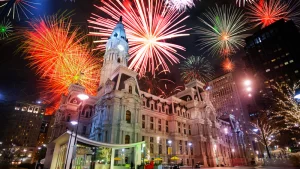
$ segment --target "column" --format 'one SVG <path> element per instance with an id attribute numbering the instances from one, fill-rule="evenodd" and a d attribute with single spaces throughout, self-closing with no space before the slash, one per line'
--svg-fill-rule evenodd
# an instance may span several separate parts
<path id="1" fill-rule="evenodd" d="M 110 168 L 112 169 L 114 166 L 115 150 L 115 148 L 112 148 L 111 152 L 112 150 L 111 157 L 111 163 Z"/>

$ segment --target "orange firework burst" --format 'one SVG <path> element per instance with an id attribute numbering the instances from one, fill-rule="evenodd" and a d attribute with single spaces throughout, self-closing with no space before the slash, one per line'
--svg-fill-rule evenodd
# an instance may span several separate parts
<path id="1" fill-rule="evenodd" d="M 25 58 L 30 61 L 30 67 L 37 71 L 35 73 L 41 77 L 41 88 L 43 89 L 43 93 L 47 98 L 51 98 L 50 102 L 58 100 L 61 94 L 66 94 L 68 91 L 68 87 L 73 83 L 77 83 L 85 87 L 88 94 L 95 94 L 99 83 L 100 75 L 100 60 L 92 57 L 92 53 L 88 48 L 86 44 L 82 44 L 84 37 L 78 32 L 78 28 L 71 29 L 71 20 L 63 17 L 52 16 L 52 17 L 43 18 L 29 22 L 32 29 L 26 30 L 24 34 L 25 40 L 21 48 L 27 54 Z"/>
<path id="2" fill-rule="evenodd" d="M 226 57 L 222 63 L 222 67 L 223 71 L 228 72 L 232 72 L 234 70 L 235 66 L 234 62 L 232 62 L 227 56 L 227 59 Z"/>
<path id="3" fill-rule="evenodd" d="M 42 77 L 49 76 L 49 74 L 57 71 L 56 68 L 57 63 L 63 58 L 73 54 L 74 52 L 76 53 L 81 48 L 81 44 L 80 44 L 84 37 L 79 34 L 77 29 L 72 30 L 72 33 L 70 33 L 71 25 L 71 20 L 64 18 L 59 18 L 56 16 L 50 16 L 52 17 L 42 18 L 29 22 L 32 29 L 25 31 L 23 35 L 26 39 L 21 47 L 27 54 L 26 59 L 30 60 L 30 66 L 36 70 L 37 74 Z"/>
<path id="4" fill-rule="evenodd" d="M 169 39 L 184 36 L 190 35 L 186 33 L 188 29 L 183 25 L 179 25 L 189 17 L 187 16 L 183 16 L 183 12 L 178 12 L 174 10 L 168 10 L 163 0 L 142 0 L 124 1 L 124 4 L 119 0 L 114 1 L 101 1 L 104 6 L 96 6 L 102 13 L 111 16 L 111 18 L 104 17 L 93 13 L 90 19 L 88 22 L 92 24 L 91 28 L 97 30 L 89 34 L 106 38 L 94 42 L 101 44 L 97 47 L 100 49 L 105 49 L 105 44 L 121 15 L 123 18 L 123 23 L 125 27 L 130 48 L 129 52 L 131 57 L 129 58 L 130 62 L 129 68 L 133 69 L 135 71 L 140 73 L 140 76 L 144 75 L 148 71 L 154 74 L 157 65 L 161 65 L 162 69 L 169 71 L 168 65 L 167 63 L 173 64 L 179 63 L 178 57 L 183 57 L 178 52 L 178 50 L 186 50 L 182 46 L 167 42 Z"/>

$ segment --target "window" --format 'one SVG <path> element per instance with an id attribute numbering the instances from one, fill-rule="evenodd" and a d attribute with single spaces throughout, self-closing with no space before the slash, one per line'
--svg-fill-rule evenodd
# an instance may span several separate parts
<path id="1" fill-rule="evenodd" d="M 150 137 L 150 153 L 153 153 L 154 151 L 154 147 L 153 142 L 154 144 L 154 138 L 152 137 Z"/>
<path id="2" fill-rule="evenodd" d="M 179 140 L 179 148 L 180 154 L 183 154 L 182 149 L 182 140 Z"/>
<path id="3" fill-rule="evenodd" d="M 118 57 L 117 62 L 120 63 L 120 58 L 119 59 Z"/>
<path id="4" fill-rule="evenodd" d="M 158 130 L 161 131 L 161 119 L 158 119 Z"/>
<path id="5" fill-rule="evenodd" d="M 186 124 L 183 124 L 184 133 L 186 136 Z"/>
<path id="6" fill-rule="evenodd" d="M 168 134 L 168 121 L 166 121 L 166 131 Z"/>
<path id="7" fill-rule="evenodd" d="M 145 136 L 142 136 L 142 141 L 145 141 Z"/>
<path id="8" fill-rule="evenodd" d="M 178 122 L 178 133 L 181 133 L 180 122 Z"/>
<path id="9" fill-rule="evenodd" d="M 188 126 L 189 130 L 189 135 L 191 135 L 191 126 L 190 125 Z"/>
<path id="10" fill-rule="evenodd" d="M 188 154 L 188 145 L 186 140 L 185 142 L 185 154 L 189 155 Z"/>
<path id="11" fill-rule="evenodd" d="M 270 72 L 270 69 L 266 69 L 266 72 Z"/>
<path id="12" fill-rule="evenodd" d="M 295 72 L 296 74 L 300 72 L 298 71 L 297 69 Z"/>
<path id="13" fill-rule="evenodd" d="M 283 64 L 287 65 L 290 63 L 286 62 Z"/>
<path id="14" fill-rule="evenodd" d="M 129 86 L 129 93 L 132 94 L 132 86 Z"/>
<path id="15" fill-rule="evenodd" d="M 153 117 L 150 117 L 150 129 L 153 130 L 154 128 L 154 121 Z"/>
<path id="16" fill-rule="evenodd" d="M 86 128 L 88 127 L 84 126 L 83 125 L 82 134 L 86 134 Z"/>
<path id="17" fill-rule="evenodd" d="M 126 113 L 126 121 L 127 123 L 131 123 L 131 112 L 127 110 Z"/>
<path id="18" fill-rule="evenodd" d="M 288 62 L 292 63 L 295 61 L 291 60 Z"/>
<path id="19" fill-rule="evenodd" d="M 130 136 L 129 135 L 125 135 L 125 144 L 129 144 L 130 142 Z"/>
<path id="20" fill-rule="evenodd" d="M 142 115 L 142 128 L 145 128 L 145 115 Z"/>
<path id="21" fill-rule="evenodd" d="M 159 145 L 159 154 L 162 154 L 162 145 Z"/>

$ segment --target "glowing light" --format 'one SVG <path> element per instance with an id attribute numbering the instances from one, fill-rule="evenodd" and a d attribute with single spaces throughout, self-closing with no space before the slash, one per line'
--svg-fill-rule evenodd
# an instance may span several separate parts
<path id="1" fill-rule="evenodd" d="M 165 0 L 166 5 L 171 9 L 174 9 L 180 11 L 184 11 L 195 6 L 194 1 L 195 0 Z"/>
<path id="2" fill-rule="evenodd" d="M 228 128 L 224 128 L 225 135 L 226 134 L 228 134 Z"/>
<path id="3" fill-rule="evenodd" d="M 235 149 L 232 149 L 232 152 L 235 152 Z"/>
<path id="4" fill-rule="evenodd" d="M 300 99 L 300 88 L 299 88 L 295 90 L 295 94 L 294 99 Z"/>
<path id="5" fill-rule="evenodd" d="M 204 83 L 208 82 L 208 81 L 212 80 L 212 79 L 214 75 L 214 70 L 212 65 L 205 57 L 199 56 L 191 56 L 189 57 L 181 63 L 180 68 L 179 68 L 181 72 L 181 79 L 186 83 L 190 82 L 194 80 L 199 80 Z"/>
<path id="6" fill-rule="evenodd" d="M 249 92 L 248 97 L 252 97 L 252 94 L 250 93 Z"/>
<path id="7" fill-rule="evenodd" d="M 300 13 L 298 8 L 300 7 L 300 1 L 296 0 L 283 1 L 275 0 L 267 0 L 269 1 L 259 2 L 254 2 L 252 6 L 251 4 L 249 7 L 248 17 L 250 20 L 254 25 L 254 27 L 261 25 L 262 29 L 263 28 L 281 19 L 288 20 L 293 20 L 298 27 L 299 25 L 299 21 Z"/>
<path id="8" fill-rule="evenodd" d="M 252 3 L 256 1 L 254 0 L 236 0 L 236 3 L 239 7 L 247 5 L 245 4 L 247 3 Z"/>
<path id="9" fill-rule="evenodd" d="M 168 140 L 168 144 L 172 144 L 172 140 Z"/>
<path id="10" fill-rule="evenodd" d="M 78 94 L 77 96 L 79 99 L 83 101 L 89 99 L 89 96 L 85 94 Z"/>
<path id="11" fill-rule="evenodd" d="M 223 71 L 228 72 L 232 72 L 234 70 L 235 66 L 233 62 L 228 58 L 224 58 L 226 59 L 222 62 L 222 67 Z"/>
<path id="12" fill-rule="evenodd" d="M 249 80 L 245 80 L 244 83 L 245 86 L 250 86 L 251 85 L 251 81 Z"/>
<path id="13" fill-rule="evenodd" d="M 254 132 L 257 132 L 259 130 L 257 129 L 253 129 Z"/>
<path id="14" fill-rule="evenodd" d="M 5 9 L 6 5 L 11 5 L 8 11 L 7 16 L 12 16 L 13 19 L 18 18 L 18 20 L 21 20 L 22 16 L 24 16 L 28 19 L 32 16 L 34 15 L 32 11 L 37 9 L 37 5 L 38 6 L 42 4 L 35 2 L 32 0 L 14 0 L 13 4 L 9 4 L 11 3 L 9 1 L 4 3 L 5 4 L 0 5 L 0 8 L 4 7 Z"/>
<path id="15" fill-rule="evenodd" d="M 247 87 L 246 90 L 246 91 L 251 92 L 252 90 L 252 88 L 251 87 Z"/>
<path id="16" fill-rule="evenodd" d="M 224 5 L 220 8 L 217 4 L 215 8 L 210 8 L 204 13 L 204 17 L 199 19 L 201 23 L 200 26 L 196 27 L 196 34 L 199 34 L 199 42 L 200 50 L 203 50 L 214 56 L 217 55 L 223 55 L 227 56 L 233 53 L 238 49 L 244 45 L 244 40 L 248 35 L 245 33 L 249 28 L 246 26 L 248 21 L 245 19 L 243 11 L 232 6 L 228 6 Z"/>
<path id="17" fill-rule="evenodd" d="M 71 121 L 70 123 L 73 125 L 77 125 L 79 123 L 76 121 Z"/>
<path id="18" fill-rule="evenodd" d="M 133 0 L 132 4 L 128 1 L 121 2 L 120 0 L 115 1 L 102 1 L 103 6 L 96 6 L 101 12 L 99 13 L 108 15 L 112 18 L 103 17 L 94 13 L 88 21 L 92 26 L 89 26 L 98 31 L 90 32 L 90 35 L 101 37 L 102 39 L 93 42 L 100 44 L 96 47 L 101 50 L 105 49 L 105 44 L 107 40 L 119 19 L 120 16 L 124 17 L 122 22 L 125 27 L 130 49 L 129 50 L 130 57 L 129 60 L 129 68 L 137 72 L 142 76 L 147 70 L 154 74 L 157 65 L 161 65 L 163 70 L 169 71 L 167 63 L 174 64 L 179 63 L 178 57 L 182 57 L 176 50 L 186 50 L 182 46 L 167 42 L 170 39 L 190 35 L 186 33 L 189 29 L 184 25 L 179 25 L 189 17 L 187 16 L 183 16 L 183 13 L 172 10 L 167 10 L 166 6 L 162 0 L 145 0 L 147 1 L 139 0 Z"/>
<path id="19" fill-rule="evenodd" d="M 191 141 L 190 143 L 189 141 L 188 146 L 190 146 L 191 148 L 192 144 Z"/>
<path id="20" fill-rule="evenodd" d="M 13 29 L 12 23 L 7 19 L 4 18 L 0 24 L 0 40 L 2 40 L 8 37 L 13 31 L 12 29 Z"/>
<path id="21" fill-rule="evenodd" d="M 123 49 L 125 48 L 121 45 L 118 45 L 118 49 L 121 51 L 125 50 Z"/>

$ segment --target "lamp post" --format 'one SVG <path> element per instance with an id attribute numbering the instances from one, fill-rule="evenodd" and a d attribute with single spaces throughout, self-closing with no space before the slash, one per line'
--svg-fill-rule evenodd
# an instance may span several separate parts
<path id="1" fill-rule="evenodd" d="M 168 153 L 170 156 L 169 161 L 171 161 L 172 147 L 171 148 L 172 140 L 168 140 L 168 145 L 169 145 L 168 149 Z M 170 150 L 170 151 L 169 152 L 169 150 Z"/>
<path id="2" fill-rule="evenodd" d="M 194 164 L 192 162 L 193 162 L 191 158 L 192 152 L 192 143 L 190 141 L 188 144 L 190 150 L 190 154 L 189 158 L 191 162 L 192 164 L 192 169 Z"/>
<path id="3" fill-rule="evenodd" d="M 66 161 L 67 163 L 69 152 L 71 142 L 69 143 L 68 146 L 68 150 L 67 148 L 68 151 L 67 152 Z M 78 124 L 78 122 L 76 121 L 71 121 L 70 123 L 74 126 Z M 73 128 L 72 130 L 70 140 L 71 141 L 72 140 L 73 132 Z M 67 165 L 65 163 L 65 169 L 66 169 Z"/>
<path id="4" fill-rule="evenodd" d="M 81 105 L 81 109 L 78 109 L 78 113 L 77 124 L 74 120 L 73 123 L 71 121 L 71 124 L 76 124 L 77 125 L 76 127 L 75 134 L 75 138 L 73 146 L 73 150 L 76 156 L 76 148 L 75 150 L 77 143 L 78 127 L 79 125 L 80 115 L 84 108 L 84 101 L 90 98 L 89 97 L 89 96 L 85 94 L 78 94 L 77 97 L 82 101 Z M 70 162 L 70 166 L 72 165 L 72 161 L 74 157 L 73 155 Z"/>

